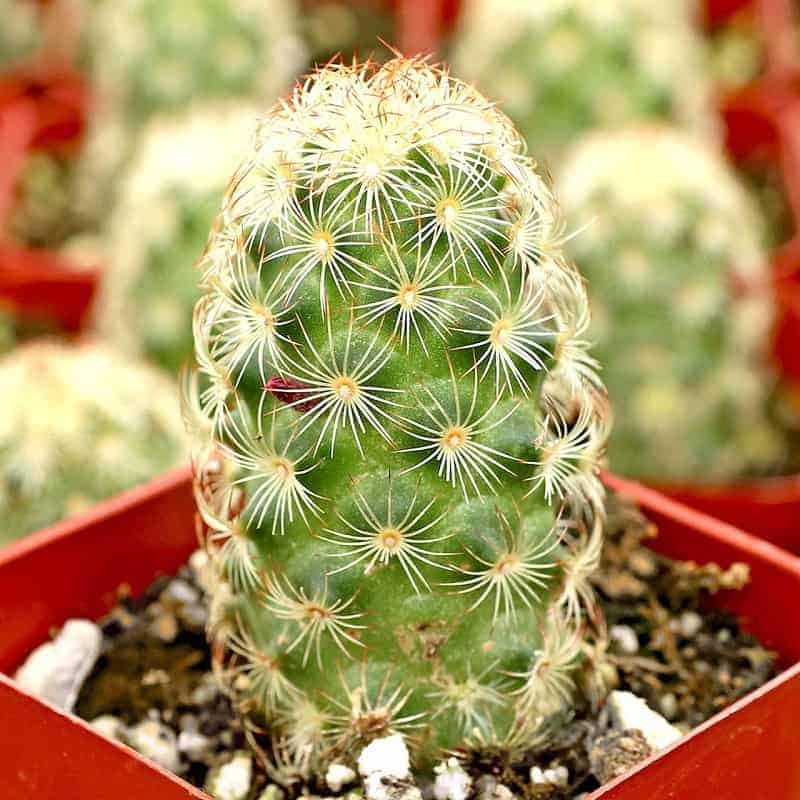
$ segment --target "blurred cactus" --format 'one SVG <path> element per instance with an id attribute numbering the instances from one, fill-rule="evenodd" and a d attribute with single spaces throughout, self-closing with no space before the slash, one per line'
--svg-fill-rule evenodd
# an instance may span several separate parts
<path id="1" fill-rule="evenodd" d="M 0 360 L 0 387 L 5 398 L 0 433 L 0 513 L 3 521 L 0 542 L 5 542 L 52 523 L 99 500 L 141 483 L 180 461 L 184 453 L 174 385 L 150 368 L 130 363 L 104 347 L 93 345 L 75 346 L 48 341 L 41 341 L 21 346 Z"/>
<path id="2" fill-rule="evenodd" d="M 464 76 L 477 81 L 480 88 L 500 100 L 537 157 L 555 158 L 581 133 L 593 127 L 618 125 L 649 117 L 679 120 L 701 130 L 709 125 L 707 102 L 709 89 L 702 41 L 692 28 L 694 4 L 686 0 L 601 0 L 468 0 L 454 46 L 453 64 Z"/>
<path id="3" fill-rule="evenodd" d="M 332 66 L 319 72 L 263 118 L 250 152 L 234 176 L 209 250 L 202 263 L 204 295 L 195 309 L 195 345 L 199 370 L 187 384 L 185 415 L 196 438 L 196 492 L 219 576 L 211 630 L 222 673 L 236 700 L 257 726 L 269 725 L 278 763 L 299 768 L 352 753 L 367 740 L 393 732 L 407 733 L 418 764 L 442 748 L 531 745 L 544 725 L 569 707 L 587 612 L 594 609 L 588 576 L 600 553 L 603 491 L 596 474 L 606 430 L 604 395 L 583 335 L 589 317 L 582 282 L 562 255 L 559 209 L 509 121 L 474 89 L 418 61 L 395 59 L 380 68 Z"/>
<path id="4" fill-rule="evenodd" d="M 38 47 L 40 43 L 40 38 L 37 3 L 33 0 L 0 0 L 0 18 L 3 22 L 0 26 L 0 67 L 6 68 L 31 55 Z"/>
<path id="5" fill-rule="evenodd" d="M 556 189 L 572 224 L 583 226 L 568 247 L 588 281 L 593 314 L 592 332 L 617 421 L 608 451 L 612 468 L 626 474 L 653 479 L 724 479 L 775 463 L 781 456 L 781 444 L 765 413 L 772 383 L 765 352 L 772 310 L 766 259 L 761 243 L 764 225 L 754 205 L 718 153 L 690 136 L 664 126 L 638 126 L 621 131 L 593 133 L 585 137 L 563 161 Z"/>
<path id="6" fill-rule="evenodd" d="M 135 152 L 141 130 L 154 115 L 188 113 L 196 104 L 247 102 L 270 103 L 288 88 L 306 63 L 305 52 L 297 32 L 296 8 L 293 0 L 122 0 L 109 3 L 96 3 L 89 14 L 85 56 L 97 95 L 79 185 L 80 203 L 86 215 L 101 218 L 114 201 L 114 193 L 121 168 Z"/>
<path id="7" fill-rule="evenodd" d="M 117 205 L 111 215 L 105 236 L 107 265 L 98 301 L 97 320 L 99 332 L 124 352 L 146 356 L 173 373 L 192 355 L 192 309 L 198 297 L 197 275 L 193 267 L 203 251 L 226 184 L 250 136 L 258 113 L 248 105 L 219 104 L 199 107 L 184 116 L 153 118 L 142 134 L 137 154 L 121 180 Z"/>

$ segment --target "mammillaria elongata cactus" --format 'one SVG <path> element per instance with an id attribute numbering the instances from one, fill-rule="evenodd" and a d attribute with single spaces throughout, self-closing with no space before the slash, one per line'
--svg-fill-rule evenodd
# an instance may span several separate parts
<path id="1" fill-rule="evenodd" d="M 176 386 L 149 366 L 122 360 L 117 353 L 97 344 L 67 345 L 45 339 L 19 346 L 0 360 L 0 385 L 4 397 L 0 439 L 0 543 L 54 522 L 92 503 L 141 483 L 181 461 L 185 454 L 184 436 L 176 419 L 178 404 Z"/>
<path id="2" fill-rule="evenodd" d="M 578 134 L 597 126 L 623 125 L 644 118 L 673 119 L 704 132 L 709 125 L 709 84 L 706 74 L 706 54 L 701 36 L 694 29 L 695 3 L 688 0 L 674 0 L 664 3 L 641 0 L 467 0 L 451 58 L 455 67 L 502 102 L 538 159 L 557 159 Z"/>
<path id="3" fill-rule="evenodd" d="M 198 440 L 197 493 L 220 579 L 212 629 L 223 675 L 256 725 L 269 725 L 277 750 L 293 762 L 316 763 L 393 731 L 409 735 L 418 763 L 457 744 L 513 746 L 532 743 L 544 722 L 569 703 L 581 646 L 582 616 L 592 597 L 586 578 L 599 552 L 602 489 L 595 473 L 605 434 L 602 389 L 582 336 L 588 320 L 583 284 L 561 254 L 559 210 L 507 118 L 474 89 L 419 61 L 396 59 L 379 68 L 330 66 L 314 75 L 264 117 L 249 155 L 233 178 L 204 266 L 204 294 L 194 313 L 198 372 L 189 384 L 185 411 Z"/>
<path id="4" fill-rule="evenodd" d="M 563 159 L 556 188 L 569 219 L 583 231 L 569 242 L 569 250 L 588 280 L 593 314 L 592 333 L 617 419 L 608 454 L 613 469 L 630 475 L 663 480 L 727 479 L 780 464 L 782 444 L 766 414 L 773 381 L 765 353 L 772 311 L 766 256 L 761 245 L 765 225 L 753 203 L 719 154 L 707 144 L 668 126 L 649 125 L 589 134 Z"/>

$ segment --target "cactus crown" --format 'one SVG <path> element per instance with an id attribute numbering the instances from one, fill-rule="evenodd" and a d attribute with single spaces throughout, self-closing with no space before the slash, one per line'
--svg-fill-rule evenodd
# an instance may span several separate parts
<path id="1" fill-rule="evenodd" d="M 592 333 L 618 419 L 608 452 L 612 467 L 627 474 L 654 479 L 728 479 L 749 468 L 764 468 L 780 459 L 782 447 L 766 413 L 772 381 L 764 354 L 771 317 L 766 260 L 761 244 L 765 226 L 753 203 L 717 152 L 702 141 L 668 126 L 651 125 L 587 134 L 564 159 L 556 187 L 571 221 L 586 228 L 568 246 L 590 283 L 593 314 Z"/>
<path id="2" fill-rule="evenodd" d="M 535 0 L 470 0 L 466 6 L 453 54 L 454 66 L 505 102 L 507 111 L 539 158 L 559 156 L 576 135 L 595 126 L 616 125 L 647 117 L 679 119 L 694 129 L 706 129 L 710 119 L 706 109 L 710 95 L 703 42 L 694 29 L 694 3 L 675 0 L 663 4 L 649 0 Z"/>
<path id="3" fill-rule="evenodd" d="M 561 253 L 562 228 L 557 207 L 507 118 L 474 89 L 419 61 L 397 58 L 381 67 L 332 65 L 316 73 L 266 115 L 230 188 L 202 268 L 204 294 L 195 311 L 196 377 L 189 384 L 185 412 L 199 438 L 197 494 L 220 579 L 212 628 L 230 686 L 260 725 L 266 721 L 289 760 L 340 755 L 372 737 L 395 731 L 409 733 L 420 762 L 442 746 L 531 743 L 543 721 L 568 702 L 581 644 L 582 614 L 591 597 L 586 578 L 599 549 L 599 526 L 584 523 L 603 501 L 596 469 L 606 430 L 601 387 L 582 335 L 589 321 L 582 282 Z"/>

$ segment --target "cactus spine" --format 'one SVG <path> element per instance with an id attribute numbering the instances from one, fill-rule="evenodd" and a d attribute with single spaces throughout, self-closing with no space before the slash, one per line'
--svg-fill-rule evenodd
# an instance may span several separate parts
<path id="1" fill-rule="evenodd" d="M 195 310 L 196 375 L 187 383 L 186 414 L 197 440 L 197 495 L 220 578 L 212 628 L 223 676 L 255 725 L 269 725 L 277 751 L 295 765 L 347 753 L 373 737 L 397 731 L 408 734 L 419 764 L 443 748 L 464 744 L 514 746 L 534 742 L 544 722 L 569 704 L 581 646 L 582 617 L 592 600 L 586 577 L 599 548 L 602 492 L 596 473 L 606 428 L 602 389 L 583 338 L 588 318 L 582 282 L 562 255 L 559 209 L 508 119 L 474 89 L 419 61 L 396 59 L 382 66 L 327 66 L 266 114 L 231 185 L 202 268 L 204 293 Z"/>

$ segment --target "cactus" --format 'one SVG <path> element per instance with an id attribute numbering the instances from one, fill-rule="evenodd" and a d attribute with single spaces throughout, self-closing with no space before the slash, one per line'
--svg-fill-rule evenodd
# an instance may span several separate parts
<path id="1" fill-rule="evenodd" d="M 94 502 L 142 482 L 180 461 L 184 454 L 184 440 L 178 419 L 177 391 L 171 383 L 149 367 L 122 361 L 118 354 L 99 345 L 67 345 L 45 339 L 19 346 L 0 360 L 0 382 L 5 400 L 0 431 L 0 514 L 3 520 L 0 542 L 6 542 L 51 523 Z"/>
<path id="2" fill-rule="evenodd" d="M 569 219 L 584 230 L 570 241 L 569 250 L 589 282 L 593 316 L 592 333 L 617 419 L 609 450 L 610 464 L 617 472 L 653 479 L 724 479 L 777 464 L 782 456 L 780 439 L 767 416 L 767 405 L 773 380 L 764 356 L 771 314 L 766 255 L 762 249 L 763 223 L 753 203 L 716 150 L 689 135 L 665 126 L 650 125 L 588 134 L 564 159 L 556 187 Z"/>
<path id="3" fill-rule="evenodd" d="M 197 277 L 191 266 L 203 251 L 222 194 L 256 118 L 256 110 L 245 104 L 219 104 L 197 108 L 182 116 L 153 118 L 142 135 L 138 153 L 122 177 L 117 204 L 110 217 L 104 237 L 108 267 L 104 275 L 97 308 L 97 328 L 103 337 L 128 354 L 144 355 L 173 373 L 192 355 L 192 309 L 198 297 Z"/>
<path id="4" fill-rule="evenodd" d="M 232 180 L 202 268 L 203 291 L 194 318 L 197 370 L 186 383 L 185 415 L 195 440 L 196 491 L 218 577 L 210 624 L 219 668 L 238 705 L 255 727 L 269 725 L 280 774 L 343 755 L 390 731 L 407 734 L 418 765 L 443 748 L 529 745 L 571 700 L 587 609 L 594 610 L 587 576 L 599 556 L 602 491 L 596 472 L 607 426 L 603 391 L 583 336 L 588 318 L 584 286 L 562 254 L 559 208 L 507 118 L 473 88 L 420 61 L 397 58 L 382 67 L 333 65 L 317 72 L 263 118 L 252 146 Z"/>
<path id="5" fill-rule="evenodd" d="M 504 106 L 538 158 L 557 159 L 579 134 L 596 126 L 614 126 L 645 118 L 674 119 L 704 132 L 709 126 L 709 86 L 706 74 L 706 55 L 702 41 L 693 28 L 694 3 L 681 0 L 662 3 L 649 0 L 535 0 L 468 0 L 454 46 L 453 63 L 465 76 L 478 81 L 481 88 L 504 101 Z"/>

